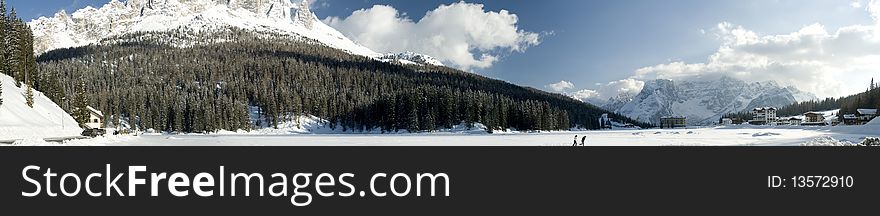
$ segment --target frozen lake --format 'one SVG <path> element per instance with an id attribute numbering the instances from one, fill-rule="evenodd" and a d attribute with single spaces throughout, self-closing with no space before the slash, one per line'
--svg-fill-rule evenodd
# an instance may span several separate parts
<path id="1" fill-rule="evenodd" d="M 69 141 L 66 145 L 113 145 L 136 146 L 571 146 L 575 135 L 579 137 L 586 135 L 586 146 L 735 146 L 739 145 L 760 146 L 797 146 L 806 144 L 815 145 L 835 145 L 860 142 L 865 137 L 880 136 L 880 131 L 861 127 L 837 126 L 839 127 L 811 127 L 773 128 L 769 127 L 723 128 L 660 129 L 638 130 L 570 131 L 534 133 L 489 134 L 431 133 L 423 134 L 312 134 L 278 135 L 227 134 L 143 135 L 135 137 L 127 136 L 111 136 L 93 139 Z"/>

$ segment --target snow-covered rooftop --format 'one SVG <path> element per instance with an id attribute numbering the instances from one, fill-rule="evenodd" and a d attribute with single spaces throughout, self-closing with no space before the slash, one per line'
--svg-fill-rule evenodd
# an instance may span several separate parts
<path id="1" fill-rule="evenodd" d="M 754 108 L 753 111 L 757 111 L 772 110 L 778 110 L 774 107 L 757 107 L 759 108 Z"/>
<path id="2" fill-rule="evenodd" d="M 101 117 L 105 116 L 104 115 L 103 112 L 100 111 L 90 106 L 86 106 L 87 109 L 92 112 Z"/>
<path id="3" fill-rule="evenodd" d="M 876 115 L 877 113 L 877 109 L 857 109 L 857 112 L 861 115 Z"/>
<path id="4" fill-rule="evenodd" d="M 686 116 L 662 116 L 661 119 L 665 119 L 680 118 L 686 118 Z"/>

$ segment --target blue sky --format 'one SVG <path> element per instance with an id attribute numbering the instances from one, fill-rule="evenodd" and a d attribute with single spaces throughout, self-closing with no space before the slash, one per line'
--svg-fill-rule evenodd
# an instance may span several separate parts
<path id="1" fill-rule="evenodd" d="M 728 43 L 722 36 L 735 34 L 718 27 L 720 23 L 729 23 L 732 28 L 740 27 L 759 36 L 791 34 L 818 22 L 832 36 L 843 26 L 871 26 L 877 24 L 864 6 L 868 1 L 824 0 L 687 0 L 665 1 L 648 0 L 602 1 L 578 0 L 532 1 L 487 0 L 466 2 L 482 4 L 486 12 L 505 10 L 517 16 L 516 29 L 541 35 L 540 43 L 519 52 L 501 48 L 485 51 L 500 58 L 488 67 L 470 67 L 466 70 L 518 84 L 548 89 L 545 85 L 562 81 L 570 82 L 572 86 L 557 91 L 574 94 L 580 90 L 589 98 L 591 93 L 601 94 L 606 98 L 618 90 L 608 82 L 626 79 L 672 78 L 679 73 L 652 69 L 641 75 L 635 73 L 641 68 L 656 66 L 669 66 L 676 61 L 685 65 L 707 63 L 707 59 Z M 357 10 L 380 5 L 387 5 L 397 10 L 401 16 L 417 21 L 440 5 L 448 5 L 459 1 L 359 0 L 319 0 L 313 4 L 313 11 L 322 19 L 329 17 L 345 18 Z M 20 15 L 27 20 L 51 14 L 62 9 L 70 11 L 90 5 L 99 7 L 108 0 L 83 0 L 65 1 L 43 0 L 7 0 L 9 4 L 17 9 Z M 788 81 L 786 76 L 768 77 L 786 85 L 792 85 L 825 96 L 838 96 L 855 93 L 855 89 L 838 84 L 835 91 L 825 91 L 821 81 Z M 757 81 L 763 79 L 754 75 L 743 76 L 744 80 Z M 856 68 L 864 73 L 866 68 Z M 609 89 L 601 90 L 604 84 Z"/>

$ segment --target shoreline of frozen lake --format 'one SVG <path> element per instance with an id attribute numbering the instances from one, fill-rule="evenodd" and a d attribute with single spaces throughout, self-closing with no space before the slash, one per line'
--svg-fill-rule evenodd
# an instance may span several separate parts
<path id="1" fill-rule="evenodd" d="M 575 135 L 587 137 L 586 146 L 800 146 L 815 140 L 826 142 L 830 139 L 836 142 L 828 144 L 833 145 L 842 142 L 856 143 L 869 136 L 880 136 L 880 134 L 839 133 L 829 129 L 791 128 L 696 128 L 690 129 L 605 130 L 601 131 L 572 131 L 533 133 L 499 134 L 386 134 L 307 134 L 285 135 L 195 134 L 169 135 L 148 134 L 135 137 L 131 136 L 109 136 L 86 140 L 78 140 L 67 142 L 61 145 L 101 145 L 124 146 L 571 146 Z"/>

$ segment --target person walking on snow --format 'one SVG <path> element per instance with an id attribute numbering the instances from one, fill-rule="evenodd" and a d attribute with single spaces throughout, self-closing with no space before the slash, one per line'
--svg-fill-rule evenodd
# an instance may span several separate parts
<path id="1" fill-rule="evenodd" d="M 580 145 L 583 146 L 584 146 L 585 142 L 586 136 L 585 134 L 584 136 L 582 136 Z"/>
<path id="2" fill-rule="evenodd" d="M 572 147 L 573 146 L 577 146 L 577 137 L 579 136 L 575 135 L 573 143 Z"/>

